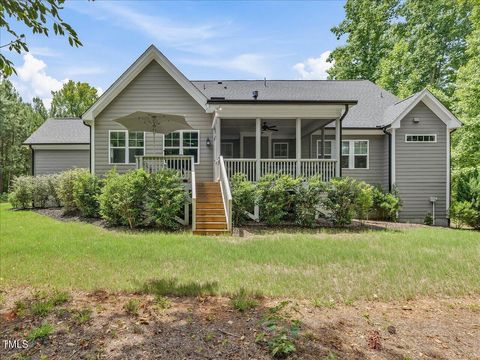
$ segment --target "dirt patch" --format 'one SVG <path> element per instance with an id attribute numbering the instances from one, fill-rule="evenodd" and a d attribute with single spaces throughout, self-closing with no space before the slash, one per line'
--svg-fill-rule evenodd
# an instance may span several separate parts
<path id="1" fill-rule="evenodd" d="M 428 299 L 405 302 L 359 302 L 352 305 L 341 305 L 317 303 L 317 307 L 307 301 L 275 299 L 257 299 L 258 307 L 242 312 L 234 309 L 229 299 L 222 297 L 171 297 L 158 299 L 151 295 L 109 293 L 104 291 L 89 293 L 78 292 L 71 294 L 70 300 L 52 307 L 46 314 L 33 313 L 28 309 L 35 306 L 32 290 L 15 288 L 5 292 L 0 325 L 1 337 L 0 358 L 14 358 L 20 354 L 37 359 L 44 353 L 49 359 L 78 358 L 127 359 L 150 359 L 157 358 L 180 359 L 272 359 L 272 342 L 276 341 L 285 346 L 280 337 L 274 339 L 271 334 L 284 334 L 297 350 L 289 356 L 310 359 L 480 359 L 480 298 Z M 42 324 L 51 324 L 52 334 L 36 340 L 30 340 L 26 349 L 4 349 L 4 340 L 24 339 Z M 22 301 L 26 308 L 21 312 L 17 301 Z"/>

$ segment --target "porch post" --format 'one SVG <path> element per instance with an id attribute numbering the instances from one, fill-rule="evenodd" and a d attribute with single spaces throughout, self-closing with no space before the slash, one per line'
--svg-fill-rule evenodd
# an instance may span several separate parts
<path id="1" fill-rule="evenodd" d="M 261 166 L 260 162 L 261 154 L 261 119 L 257 117 L 256 122 L 256 128 L 255 147 L 255 151 L 256 157 L 255 155 L 256 161 L 256 180 L 258 181 L 260 178 L 260 172 Z"/>
<path id="2" fill-rule="evenodd" d="M 341 145 L 341 122 L 340 118 L 337 118 L 335 122 L 335 132 L 336 152 L 335 176 L 340 178 L 341 174 L 341 150 L 342 152 Z"/>
<path id="3" fill-rule="evenodd" d="M 221 121 L 220 117 L 216 117 L 215 119 L 214 134 L 214 166 L 215 172 L 214 176 L 215 176 L 214 180 L 217 180 L 220 176 L 218 160 L 221 154 Z"/>
<path id="4" fill-rule="evenodd" d="M 301 118 L 297 118 L 296 121 L 296 175 L 297 177 L 301 176 Z"/>
<path id="5" fill-rule="evenodd" d="M 325 126 L 323 126 L 321 132 L 322 142 L 321 157 L 322 159 L 325 158 Z"/>

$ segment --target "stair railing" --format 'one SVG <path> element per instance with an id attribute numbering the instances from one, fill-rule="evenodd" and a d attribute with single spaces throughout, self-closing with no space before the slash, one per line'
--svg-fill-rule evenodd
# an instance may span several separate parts
<path id="1" fill-rule="evenodd" d="M 196 190 L 196 181 L 195 166 L 195 162 L 193 157 L 192 155 L 191 164 L 191 188 L 192 208 L 192 231 L 196 231 L 196 201 L 197 197 Z"/>
<path id="2" fill-rule="evenodd" d="M 229 181 L 226 170 L 224 161 L 223 156 L 219 156 L 219 179 L 222 193 L 222 197 L 223 201 L 228 231 L 232 231 L 232 198 Z"/>

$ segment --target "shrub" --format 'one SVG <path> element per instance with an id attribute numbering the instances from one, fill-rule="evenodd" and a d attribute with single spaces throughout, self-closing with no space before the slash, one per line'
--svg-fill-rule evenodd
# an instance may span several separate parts
<path id="1" fill-rule="evenodd" d="M 354 216 L 363 214 L 370 209 L 371 201 L 372 203 L 371 196 L 369 197 L 370 190 L 368 190 L 369 186 L 362 181 L 358 181 L 348 177 L 343 178 L 334 178 L 326 185 L 326 196 L 322 203 L 325 208 L 329 212 L 328 217 L 335 225 L 347 225 L 351 223 Z"/>
<path id="2" fill-rule="evenodd" d="M 13 179 L 12 190 L 9 195 L 9 201 L 14 208 L 21 209 L 31 208 L 33 204 L 33 178 L 30 176 L 20 176 Z"/>
<path id="3" fill-rule="evenodd" d="M 293 204 L 296 187 L 300 184 L 301 180 L 299 179 L 295 179 L 288 175 L 268 174 L 261 177 L 256 187 L 257 200 L 260 207 L 260 214 L 261 220 L 265 222 L 269 225 L 278 225 L 285 217 L 291 209 Z"/>
<path id="4" fill-rule="evenodd" d="M 245 174 L 241 173 L 237 173 L 232 176 L 231 181 L 232 202 L 233 212 L 232 216 L 233 222 L 236 226 L 244 225 L 249 218 L 246 212 L 251 212 L 255 205 L 255 186 L 252 182 L 248 181 Z"/>
<path id="5" fill-rule="evenodd" d="M 234 295 L 231 300 L 231 303 L 234 308 L 239 311 L 242 312 L 252 309 L 258 306 L 259 305 L 258 301 L 256 301 L 252 295 L 248 294 L 246 290 L 242 287 L 239 292 Z"/>
<path id="6" fill-rule="evenodd" d="M 57 186 L 57 196 L 64 208 L 64 214 L 68 214 L 76 212 L 78 208 L 75 202 L 74 195 L 74 186 L 76 181 L 79 177 L 84 176 L 90 172 L 86 169 L 72 169 L 60 173 Z"/>
<path id="7" fill-rule="evenodd" d="M 48 179 L 48 176 L 38 176 L 32 177 L 32 181 L 33 189 L 32 188 L 33 195 L 33 203 L 34 207 L 45 208 L 50 200 L 50 187 Z"/>
<path id="8" fill-rule="evenodd" d="M 360 219 L 368 219 L 368 216 L 371 211 L 373 204 L 373 194 L 374 188 L 370 185 L 363 181 L 358 182 L 359 192 L 355 205 L 356 217 Z"/>
<path id="9" fill-rule="evenodd" d="M 424 218 L 424 222 L 423 220 L 424 225 L 432 226 L 433 224 L 433 218 L 432 213 L 428 212 Z"/>
<path id="10" fill-rule="evenodd" d="M 151 224 L 155 224 L 161 228 L 173 230 L 179 228 L 179 224 L 175 219 L 183 207 L 186 201 L 186 193 L 183 185 L 181 176 L 176 170 L 165 169 L 150 175 L 149 176 L 146 197 L 146 223 Z"/>
<path id="11" fill-rule="evenodd" d="M 61 203 L 60 199 L 58 195 L 58 191 L 57 190 L 59 185 L 60 175 L 58 174 L 54 174 L 46 176 L 49 189 L 50 199 L 49 199 L 51 203 L 52 206 L 57 207 L 61 205 Z"/>
<path id="12" fill-rule="evenodd" d="M 317 208 L 321 202 L 321 196 L 325 186 L 320 177 L 311 177 L 298 186 L 296 187 L 295 200 L 294 204 L 295 208 L 295 223 L 301 226 L 312 227 L 315 225 L 316 221 Z"/>
<path id="13" fill-rule="evenodd" d="M 108 173 L 103 189 L 98 197 L 100 205 L 100 216 L 111 225 L 128 225 L 131 229 L 145 223 L 145 201 L 147 186 L 148 175 L 143 169 L 129 171 L 123 175 L 119 175 L 114 169 Z"/>
<path id="14" fill-rule="evenodd" d="M 395 187 L 392 192 L 387 192 L 383 191 L 381 187 L 379 186 L 373 188 L 372 194 L 373 202 L 373 207 L 374 217 L 380 220 L 391 221 L 397 221 L 398 212 L 401 209 L 402 203 L 398 193 L 398 191 Z"/>
<path id="15" fill-rule="evenodd" d="M 76 207 L 81 213 L 84 217 L 94 217 L 98 216 L 99 208 L 98 200 L 97 198 L 100 193 L 100 182 L 98 178 L 94 175 L 89 172 L 83 172 L 78 174 L 75 178 L 73 182 L 73 200 Z"/>
<path id="16" fill-rule="evenodd" d="M 454 205 L 452 208 L 452 217 L 456 220 L 464 223 L 476 229 L 480 229 L 480 171 L 477 167 L 473 169 L 465 169 L 454 175 Z"/>

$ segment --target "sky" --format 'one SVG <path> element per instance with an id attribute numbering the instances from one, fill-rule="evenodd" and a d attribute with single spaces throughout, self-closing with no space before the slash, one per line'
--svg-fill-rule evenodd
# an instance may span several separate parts
<path id="1" fill-rule="evenodd" d="M 18 75 L 10 78 L 25 101 L 30 101 L 35 96 L 41 97 L 48 108 L 51 101 L 51 92 L 59 89 L 68 80 L 87 82 L 103 93 L 149 45 L 155 44 L 190 80 L 226 79 L 324 79 L 331 64 L 326 62 L 329 52 L 343 43 L 343 39 L 337 40 L 330 30 L 342 20 L 344 15 L 343 1 L 195 1 L 94 1 L 67 1 L 61 17 L 77 31 L 83 46 L 78 48 L 70 47 L 65 37 L 51 35 L 47 37 L 33 34 L 21 24 L 11 23 L 16 30 L 26 34 L 30 52 L 26 54 L 6 53 L 14 62 Z M 0 34 L 0 44 L 10 41 L 4 34 Z"/>

